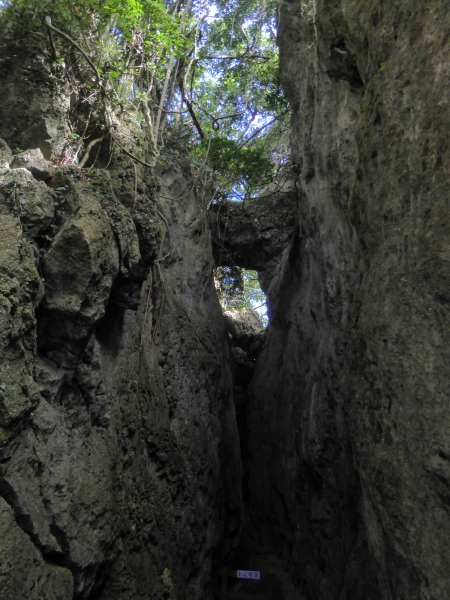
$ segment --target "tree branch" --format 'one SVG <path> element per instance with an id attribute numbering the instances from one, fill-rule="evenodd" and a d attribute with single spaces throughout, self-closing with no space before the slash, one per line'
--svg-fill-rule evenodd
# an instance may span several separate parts
<path id="1" fill-rule="evenodd" d="M 90 151 L 94 145 L 95 145 L 103 140 L 105 136 L 100 137 L 102 138 L 98 138 L 91 141 L 87 147 L 87 148 L 83 157 L 78 166 L 80 169 L 83 168 L 88 159 L 89 159 Z"/>
<path id="2" fill-rule="evenodd" d="M 103 87 L 101 82 L 99 73 L 97 68 L 89 57 L 83 49 L 71 38 L 66 34 L 52 25 L 50 16 L 47 15 L 45 18 L 45 21 L 48 28 L 54 31 L 67 40 L 80 51 L 86 60 L 93 70 L 96 77 L 97 83 L 100 87 Z"/>
<path id="3" fill-rule="evenodd" d="M 290 109 L 286 109 L 286 110 L 279 114 L 274 117 L 274 118 L 254 132 L 249 138 L 245 140 L 239 145 L 239 149 L 246 145 L 248 143 L 258 135 L 265 129 L 272 124 L 277 120 L 289 112 Z"/>
<path id="4" fill-rule="evenodd" d="M 205 136 L 204 132 L 201 126 L 193 109 L 192 104 L 189 99 L 187 95 L 183 90 L 182 94 L 183 100 L 185 103 L 188 109 L 189 113 L 198 132 L 201 139 L 204 140 Z"/>
<path id="5" fill-rule="evenodd" d="M 195 58 L 194 61 L 197 62 L 201 60 L 240 60 L 247 61 L 245 60 L 255 59 L 270 60 L 270 56 L 253 54 L 248 56 L 242 55 L 231 55 L 203 56 Z"/>
<path id="6" fill-rule="evenodd" d="M 207 109 L 202 108 L 198 102 L 192 101 L 192 104 L 196 104 L 202 112 L 203 112 L 209 117 L 212 119 L 213 127 L 214 131 L 219 129 L 219 125 L 218 121 L 221 120 L 231 118 L 238 116 L 240 116 L 245 113 L 236 113 L 219 117 L 215 117 L 206 110 Z"/>

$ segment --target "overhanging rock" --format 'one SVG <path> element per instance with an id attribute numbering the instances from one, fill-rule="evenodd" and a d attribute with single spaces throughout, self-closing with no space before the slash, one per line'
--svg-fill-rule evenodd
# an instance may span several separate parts
<path id="1" fill-rule="evenodd" d="M 288 245 L 291 239 L 297 222 L 297 190 L 281 191 L 262 196 L 242 203 L 226 202 L 219 205 L 211 216 L 214 254 L 217 266 L 238 266 L 244 268 L 258 271 L 262 290 L 267 291 L 275 269 L 281 257 L 282 252 Z"/>

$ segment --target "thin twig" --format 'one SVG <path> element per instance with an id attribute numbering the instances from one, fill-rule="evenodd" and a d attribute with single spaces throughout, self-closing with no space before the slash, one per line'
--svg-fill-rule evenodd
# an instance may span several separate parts
<path id="1" fill-rule="evenodd" d="M 157 134 L 155 138 L 155 136 L 152 122 L 150 113 L 147 102 L 143 102 L 142 106 L 142 110 L 149 130 L 150 141 L 152 146 L 152 152 L 156 155 L 158 155 L 157 144 Z"/>
<path id="2" fill-rule="evenodd" d="M 181 4 L 182 0 L 176 0 L 167 10 L 167 14 L 173 14 L 176 12 L 178 12 Z"/>
<path id="3" fill-rule="evenodd" d="M 237 142 L 236 142 L 238 145 L 245 136 L 248 130 L 251 126 L 258 114 L 257 111 L 252 111 L 251 114 L 252 114 L 252 118 L 250 120 L 246 125 L 244 129 L 237 140 Z"/>
<path id="4" fill-rule="evenodd" d="M 108 162 L 105 167 L 102 168 L 102 170 L 107 170 L 109 167 L 113 157 L 114 140 L 111 135 L 110 137 L 109 156 Z"/>
<path id="5" fill-rule="evenodd" d="M 189 112 L 188 110 L 182 111 L 171 111 L 163 109 L 162 108 L 162 112 L 168 114 L 179 114 L 179 115 L 188 113 Z M 158 105 L 154 104 L 152 105 L 156 108 L 158 108 Z"/>
<path id="6" fill-rule="evenodd" d="M 244 61 L 252 59 L 270 60 L 271 56 L 258 55 L 254 54 L 249 56 L 241 55 L 242 56 L 236 55 L 229 55 L 207 56 L 201 56 L 194 59 L 197 62 L 203 60 L 240 60 Z"/>
<path id="7" fill-rule="evenodd" d="M 182 92 L 183 101 L 185 102 L 188 109 L 190 115 L 201 139 L 203 140 L 205 136 L 204 132 L 202 128 L 192 107 L 192 104 L 183 89 Z"/>
<path id="8" fill-rule="evenodd" d="M 192 101 L 192 104 L 194 104 L 198 106 L 200 110 L 206 114 L 206 115 L 212 119 L 213 124 L 213 129 L 218 129 L 219 127 L 218 121 L 221 120 L 235 117 L 243 115 L 245 113 L 236 113 L 219 117 L 215 117 L 205 109 L 201 107 L 199 103 L 195 101 Z M 214 127 L 215 122 L 216 124 L 217 122 L 217 128 Z"/>
<path id="9" fill-rule="evenodd" d="M 92 106 L 90 106 L 90 108 L 85 127 L 83 132 L 81 136 L 80 137 L 80 144 L 77 149 L 74 156 L 74 161 L 75 161 L 82 147 L 84 138 L 86 134 L 88 127 L 90 123 L 90 119 L 92 114 Z"/>
<path id="10" fill-rule="evenodd" d="M 169 226 L 167 221 L 163 214 L 158 210 L 157 211 L 158 214 L 164 222 L 166 226 L 168 231 L 169 231 Z"/>
<path id="11" fill-rule="evenodd" d="M 170 256 L 171 252 L 170 253 L 170 249 L 165 255 L 157 259 L 152 263 L 155 264 L 156 264 L 161 262 Z"/>
<path id="12" fill-rule="evenodd" d="M 52 51 L 52 57 L 55 62 L 57 60 L 57 56 L 56 49 L 53 39 L 52 32 L 49 26 L 48 30 L 49 38 Z"/>
<path id="13" fill-rule="evenodd" d="M 159 106 L 158 111 L 155 128 L 155 140 L 157 144 L 162 113 L 162 109 L 163 109 L 166 97 L 167 90 L 172 69 L 175 61 L 174 57 L 170 57 L 167 69 L 164 83 Z"/>
<path id="14" fill-rule="evenodd" d="M 166 219 L 162 213 L 158 210 L 157 209 L 157 213 L 159 216 L 163 221 L 165 225 L 167 230 L 168 246 L 168 252 L 163 256 L 155 260 L 153 264 L 159 263 L 169 256 L 171 252 L 170 243 L 170 232 L 169 225 Z M 160 251 L 161 250 L 164 243 L 164 238 L 162 243 Z"/>
<path id="15" fill-rule="evenodd" d="M 276 121 L 283 116 L 288 113 L 290 109 L 286 109 L 286 110 L 279 114 L 274 117 L 274 118 L 254 132 L 251 136 L 242 142 L 238 147 L 240 149 L 247 144 L 258 135 L 265 129 Z"/>

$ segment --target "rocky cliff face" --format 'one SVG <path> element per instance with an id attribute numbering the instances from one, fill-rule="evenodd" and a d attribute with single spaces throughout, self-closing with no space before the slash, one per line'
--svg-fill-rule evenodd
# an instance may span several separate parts
<path id="1" fill-rule="evenodd" d="M 448 398 L 449 204 L 449 13 L 443 1 L 295 0 L 279 4 L 281 65 L 285 89 L 293 110 L 292 147 L 298 175 L 295 189 L 211 214 L 196 196 L 194 182 L 182 149 L 170 139 L 153 172 L 118 150 L 82 175 L 70 162 L 66 96 L 38 43 L 1 59 L 0 142 L 0 595 L 1 599 L 210 599 L 212 574 L 237 545 L 244 521 L 241 557 L 268 552 L 285 561 L 305 600 L 447 600 L 450 587 L 450 463 Z M 255 323 L 223 318 L 212 281 L 213 245 L 216 262 L 256 269 L 268 294 L 270 325 L 266 334 Z"/>
<path id="2" fill-rule="evenodd" d="M 276 547 L 287 559 L 307 599 L 440 599 L 448 598 L 450 564 L 447 543 L 450 533 L 449 502 L 450 484 L 448 394 L 448 296 L 449 92 L 446 70 L 450 54 L 448 10 L 443 2 L 297 1 L 281 2 L 279 38 L 284 85 L 293 110 L 293 153 L 300 170 L 298 182 L 298 233 L 287 249 L 269 289 L 271 324 L 250 390 L 245 450 L 244 495 L 248 500 L 251 538 Z"/>
<path id="3" fill-rule="evenodd" d="M 138 598 L 210 598 L 212 571 L 236 542 L 241 523 L 240 454 L 234 411 L 225 328 L 212 277 L 213 257 L 205 209 L 196 199 L 193 179 L 182 150 L 169 142 L 153 173 L 119 151 L 114 154 L 107 170 L 94 170 L 82 175 L 76 167 L 60 167 L 65 160 L 66 107 L 40 47 L 32 48 L 3 65 L 0 135 L 6 137 L 1 147 L 0 194 L 0 339 L 0 595 L 1 599 Z M 8 145 L 24 150 L 14 161 Z M 11 98 L 32 98 L 25 108 Z M 28 77 L 40 68 L 41 78 Z"/>

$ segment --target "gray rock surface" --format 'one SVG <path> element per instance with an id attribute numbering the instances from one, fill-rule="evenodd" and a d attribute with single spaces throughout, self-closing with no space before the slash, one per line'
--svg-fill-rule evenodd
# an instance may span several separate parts
<path id="1" fill-rule="evenodd" d="M 245 349 L 249 349 L 256 335 L 262 331 L 263 331 L 264 327 L 257 311 L 250 309 L 242 309 L 240 310 L 229 310 L 224 312 L 225 321 L 225 325 L 232 338 L 233 345 Z"/>
<path id="2" fill-rule="evenodd" d="M 0 169 L 7 168 L 9 168 L 10 164 L 12 160 L 12 152 L 8 145 L 4 140 L 0 138 Z"/>
<path id="3" fill-rule="evenodd" d="M 30 538 L 17 523 L 12 510 L 1 496 L 0 499 L 0 532 L 2 541 L 0 557 L 0 591 L 3 598 L 10 600 L 21 600 L 25 598 L 32 600 L 41 600 L 45 598 L 49 600 L 70 600 L 73 596 L 73 582 L 72 575 L 69 570 L 46 563 Z M 17 569 L 20 563 L 21 568 Z"/>
<path id="4" fill-rule="evenodd" d="M 167 147 L 154 174 L 138 167 L 138 195 L 134 194 L 134 180 L 117 188 L 117 175 L 129 160 L 118 153 L 110 169 L 80 176 L 77 169 L 59 169 L 47 185 L 22 167 L 0 170 L 0 571 L 0 597 L 9 600 L 22 598 L 130 600 L 136 598 L 211 599 L 211 576 L 236 544 L 241 526 L 240 455 L 225 327 L 214 285 L 211 243 L 205 212 L 194 195 L 190 170 L 182 151 L 175 146 Z"/>
<path id="5" fill-rule="evenodd" d="M 296 192 L 278 192 L 242 205 L 224 205 L 214 214 L 195 195 L 192 175 L 182 150 L 170 139 L 152 173 L 116 149 L 107 169 L 80 174 L 78 168 L 60 168 L 71 154 L 66 117 L 68 101 L 48 66 L 46 51 L 38 42 L 0 59 L 0 227 L 0 595 L 1 599 L 212 600 L 212 576 L 237 547 L 245 513 L 245 537 L 240 552 L 276 561 L 289 594 L 316 600 L 449 600 L 450 487 L 448 318 L 449 302 L 449 86 L 449 13 L 443 1 L 296 0 L 279 3 L 279 38 L 284 86 L 293 110 L 292 146 L 298 175 Z M 211 227 L 216 261 L 258 270 L 269 301 L 270 325 L 267 334 L 251 323 L 228 320 L 231 343 L 214 290 Z M 11 148 L 31 158 L 11 170 Z M 29 162 L 42 155 L 47 162 L 37 169 Z"/>
<path id="6" fill-rule="evenodd" d="M 251 539 L 266 543 L 289 561 L 292 575 L 310 599 L 448 599 L 450 585 L 449 540 L 449 421 L 447 401 L 450 376 L 448 354 L 448 301 L 449 91 L 446 71 L 450 50 L 448 38 L 449 14 L 444 2 L 421 3 L 415 0 L 390 3 L 318 0 L 281 3 L 279 38 L 284 86 L 293 110 L 292 139 L 294 158 L 301 170 L 298 182 L 300 213 L 298 234 L 286 250 L 268 291 L 270 322 L 268 337 L 249 390 L 244 478 Z"/>
<path id="7" fill-rule="evenodd" d="M 55 76 L 46 43 L 40 36 L 29 35 L 17 42 L 8 39 L 2 40 L 2 55 L 0 59 L 0 74 L 2 86 L 0 97 L 0 112 L 1 136 L 13 151 L 24 151 L 32 149 L 39 149 L 45 158 L 61 165 L 66 164 L 66 160 L 72 156 L 72 152 L 69 133 L 70 131 L 66 116 L 70 103 L 70 90 L 60 83 L 61 78 Z"/>
<path id="8" fill-rule="evenodd" d="M 35 179 L 29 171 L 23 168 L 13 169 L 0 169 L 0 215 L 15 215 L 20 223 L 20 227 L 26 238 L 30 240 L 37 236 L 44 234 L 50 226 L 54 219 L 56 196 L 51 189 L 42 182 Z"/>
<path id="9" fill-rule="evenodd" d="M 16 155 L 11 164 L 11 168 L 23 167 L 30 171 L 35 179 L 46 181 L 56 172 L 50 161 L 47 161 L 44 157 L 42 151 L 38 148 L 35 149 L 27 150 Z"/>
<path id="10" fill-rule="evenodd" d="M 229 266 L 238 265 L 244 269 L 258 270 L 261 287 L 265 292 L 268 288 L 279 263 L 282 251 L 287 247 L 292 237 L 297 221 L 298 210 L 297 193 L 295 189 L 287 191 L 274 191 L 257 198 L 248 200 L 244 203 L 226 202 L 214 207 L 210 224 L 213 236 L 213 245 L 216 264 Z"/>

